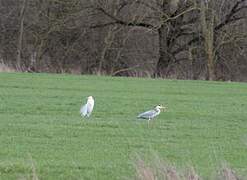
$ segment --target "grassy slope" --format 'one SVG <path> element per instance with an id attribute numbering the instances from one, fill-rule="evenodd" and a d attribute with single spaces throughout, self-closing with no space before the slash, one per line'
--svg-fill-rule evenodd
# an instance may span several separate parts
<path id="1" fill-rule="evenodd" d="M 240 171 L 245 171 L 247 167 L 247 84 L 233 83 L 190 81 L 162 80 L 127 78 L 119 78 L 88 76 L 56 75 L 38 74 L 0 73 L 0 179 L 14 179 L 26 176 L 31 173 L 30 167 L 33 162 L 39 179 L 120 179 L 134 176 L 133 159 L 137 153 L 147 155 L 154 152 L 163 158 L 179 167 L 194 166 L 199 174 L 205 177 L 209 177 L 212 170 L 219 166 L 222 161 L 226 161 L 234 168 Z M 151 125 L 148 130 L 146 121 L 138 121 L 135 117 L 139 113 L 159 103 L 169 106 L 169 111 L 160 115 Z M 81 103 L 89 95 L 94 95 L 96 102 L 95 110 L 89 120 L 83 120 L 79 115 L 79 110 Z"/>

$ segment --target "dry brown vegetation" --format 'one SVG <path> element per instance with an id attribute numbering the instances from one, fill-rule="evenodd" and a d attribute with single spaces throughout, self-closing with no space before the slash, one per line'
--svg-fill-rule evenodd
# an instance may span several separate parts
<path id="1" fill-rule="evenodd" d="M 179 170 L 176 168 L 170 165 L 168 165 L 159 159 L 155 158 L 154 162 L 148 163 L 141 159 L 138 159 L 135 164 L 135 170 L 136 174 L 135 179 L 140 180 L 203 180 L 203 178 L 197 174 L 194 168 L 190 167 L 184 170 Z M 213 175 L 212 179 L 215 180 L 239 180 L 244 179 L 237 175 L 236 172 L 227 165 L 224 163 L 219 170 L 216 173 L 212 172 L 216 175 Z"/>
<path id="2" fill-rule="evenodd" d="M 15 69 L 8 66 L 2 62 L 0 62 L 0 72 L 15 72 Z"/>

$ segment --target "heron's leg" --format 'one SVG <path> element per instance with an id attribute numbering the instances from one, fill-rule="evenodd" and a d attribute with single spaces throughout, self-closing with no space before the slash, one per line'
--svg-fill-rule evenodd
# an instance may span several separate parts
<path id="1" fill-rule="evenodd" d="M 149 124 L 151 119 L 149 117 L 148 122 L 148 127 L 149 129 Z"/>

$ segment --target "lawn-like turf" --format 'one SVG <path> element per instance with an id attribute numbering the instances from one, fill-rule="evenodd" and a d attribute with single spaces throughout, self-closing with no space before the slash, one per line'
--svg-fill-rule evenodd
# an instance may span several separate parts
<path id="1" fill-rule="evenodd" d="M 0 179 L 10 179 L 29 178 L 33 172 L 42 180 L 57 179 L 130 179 L 135 175 L 134 162 L 136 156 L 148 156 L 153 153 L 177 167 L 193 166 L 199 175 L 207 179 L 223 162 L 227 162 L 231 167 L 241 174 L 246 172 L 247 166 L 247 84 L 240 83 L 166 80 L 88 76 L 15 73 L 0 73 Z M 147 122 L 135 119 L 138 114 L 158 104 L 168 105 L 168 112 L 162 112 L 147 128 Z M 80 117 L 79 110 L 81 105 L 90 94 L 95 97 L 95 108 L 90 119 Z"/>

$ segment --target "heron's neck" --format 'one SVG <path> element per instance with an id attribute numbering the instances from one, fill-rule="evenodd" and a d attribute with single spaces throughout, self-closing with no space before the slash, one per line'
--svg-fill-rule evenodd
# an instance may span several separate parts
<path id="1" fill-rule="evenodd" d="M 159 108 L 155 108 L 155 111 L 158 113 L 160 113 L 160 109 Z"/>

